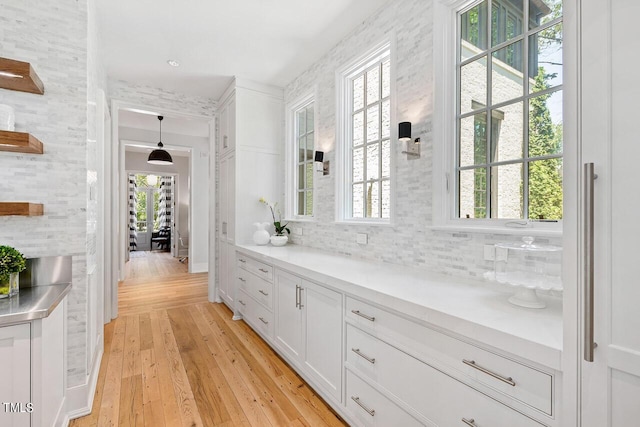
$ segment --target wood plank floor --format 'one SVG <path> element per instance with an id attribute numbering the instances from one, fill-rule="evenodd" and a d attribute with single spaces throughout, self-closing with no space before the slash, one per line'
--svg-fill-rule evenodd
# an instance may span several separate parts
<path id="1" fill-rule="evenodd" d="M 188 273 L 188 260 L 184 263 L 180 263 L 177 258 L 173 257 L 170 252 L 158 251 L 134 251 L 130 253 L 130 261 L 125 264 L 125 280 L 137 278 L 149 278 L 184 273 Z"/>
<path id="2" fill-rule="evenodd" d="M 100 426 L 149 426 L 153 427 L 194 426 L 341 426 L 345 425 L 302 379 L 259 338 L 244 322 L 231 320 L 232 313 L 226 306 L 207 302 L 207 274 L 191 274 L 182 273 L 159 277 L 134 277 L 119 284 L 119 318 L 105 326 L 105 350 L 100 369 L 92 414 L 71 422 L 71 427 Z"/>

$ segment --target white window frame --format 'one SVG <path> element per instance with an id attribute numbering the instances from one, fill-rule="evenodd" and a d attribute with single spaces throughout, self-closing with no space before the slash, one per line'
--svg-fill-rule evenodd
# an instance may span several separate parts
<path id="1" fill-rule="evenodd" d="M 435 0 L 434 5 L 434 26 L 433 30 L 434 40 L 434 101 L 433 128 L 434 141 L 433 148 L 433 228 L 437 230 L 543 236 L 560 236 L 562 232 L 562 220 L 551 222 L 522 219 L 475 219 L 457 218 L 456 211 L 457 202 L 456 181 L 456 137 L 457 75 L 456 64 L 458 28 L 458 12 L 467 8 L 478 0 Z M 566 59 L 566 48 L 562 55 Z"/>
<path id="2" fill-rule="evenodd" d="M 314 105 L 314 157 L 316 151 L 320 151 L 318 145 L 318 108 L 316 100 L 317 87 L 314 86 L 313 90 L 306 93 L 287 105 L 286 110 L 285 126 L 286 130 L 285 170 L 285 183 L 286 187 L 285 198 L 285 220 L 292 221 L 317 221 L 316 217 L 317 199 L 316 191 L 317 191 L 318 174 L 314 167 L 313 177 L 314 181 L 313 186 L 313 215 L 297 215 L 298 176 L 297 169 L 298 165 L 297 140 L 297 128 L 296 115 L 299 110 L 308 106 L 313 103 Z"/>
<path id="3" fill-rule="evenodd" d="M 377 43 L 365 53 L 351 61 L 336 71 L 336 198 L 336 222 L 343 223 L 375 225 L 393 225 L 395 216 L 395 148 L 393 144 L 397 143 L 396 106 L 395 33 Z M 352 170 L 352 158 L 351 151 L 352 131 L 351 124 L 352 102 L 351 82 L 352 78 L 388 56 L 390 60 L 390 139 L 391 144 L 390 157 L 390 218 L 353 218 L 352 213 L 352 188 L 351 184 Z"/>

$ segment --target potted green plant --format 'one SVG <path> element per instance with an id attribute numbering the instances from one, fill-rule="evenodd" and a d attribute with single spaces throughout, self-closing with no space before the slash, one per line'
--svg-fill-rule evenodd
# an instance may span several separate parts
<path id="1" fill-rule="evenodd" d="M 262 197 L 258 200 L 269 207 L 271 212 L 275 231 L 275 233 L 270 239 L 272 246 L 283 246 L 288 242 L 288 237 L 285 233 L 289 234 L 290 232 L 289 228 L 287 228 L 288 223 L 282 224 L 281 213 L 277 206 L 277 202 L 273 205 Z M 278 220 L 276 220 L 276 212 L 278 217 Z"/>
<path id="2" fill-rule="evenodd" d="M 21 253 L 14 248 L 9 246 L 0 246 L 0 298 L 6 298 L 16 295 L 19 291 L 19 273 L 26 269 L 26 261 L 22 253 Z"/>

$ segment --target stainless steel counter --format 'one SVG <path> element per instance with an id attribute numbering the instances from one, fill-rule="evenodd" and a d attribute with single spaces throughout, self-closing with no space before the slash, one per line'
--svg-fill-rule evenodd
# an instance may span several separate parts
<path id="1" fill-rule="evenodd" d="M 19 294 L 11 298 L 0 299 L 0 327 L 12 324 L 44 318 L 50 315 L 56 307 L 70 291 L 73 286 L 69 283 L 64 284 L 57 284 L 45 286 L 37 286 L 20 289 Z"/>

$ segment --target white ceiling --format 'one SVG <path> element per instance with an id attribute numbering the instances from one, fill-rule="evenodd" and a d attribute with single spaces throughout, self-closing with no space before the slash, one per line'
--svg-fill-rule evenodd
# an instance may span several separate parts
<path id="1" fill-rule="evenodd" d="M 284 87 L 326 52 L 357 25 L 390 0 L 134 0 L 98 0 L 98 23 L 101 35 L 103 58 L 109 77 L 177 91 L 187 94 L 219 98 L 233 76 Z M 170 58 L 180 61 L 180 67 L 171 67 L 166 63 Z"/>
<path id="2" fill-rule="evenodd" d="M 174 134 L 209 138 L 209 123 L 201 120 L 193 120 L 185 118 L 172 117 L 164 116 L 162 123 L 162 130 L 163 134 L 169 133 Z M 118 123 L 119 127 L 126 127 L 160 132 L 159 131 L 160 127 L 157 115 L 164 114 L 161 112 L 148 112 L 153 114 L 147 114 L 125 110 L 119 110 Z"/>

